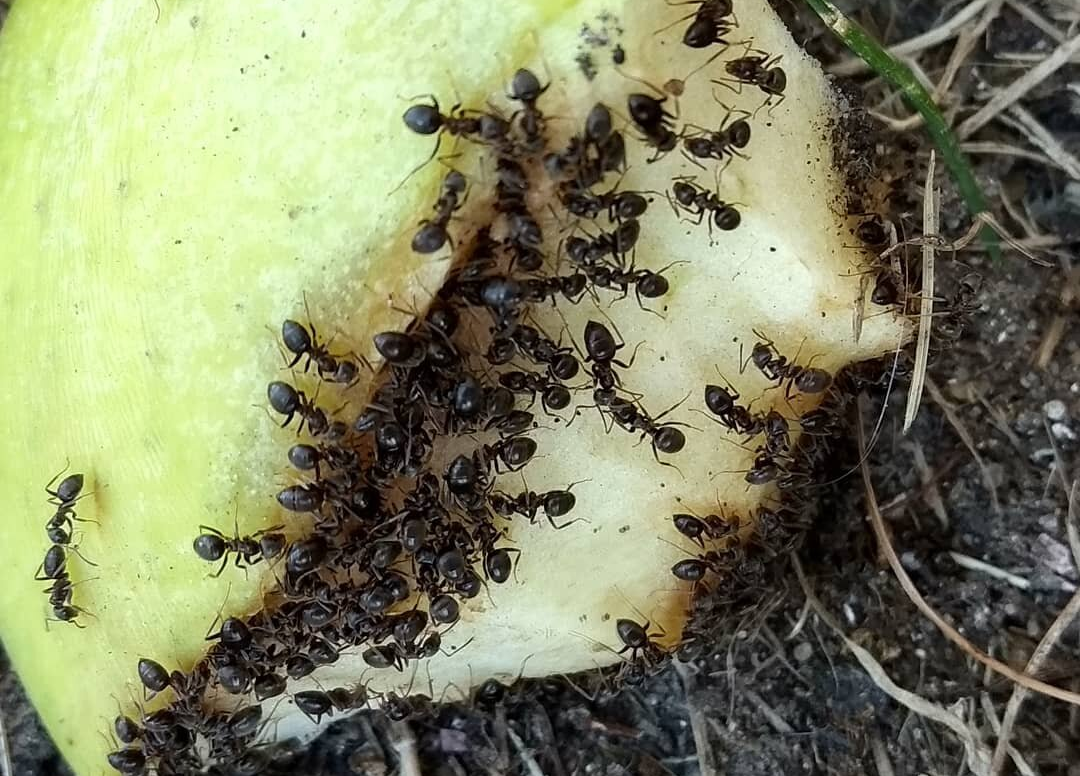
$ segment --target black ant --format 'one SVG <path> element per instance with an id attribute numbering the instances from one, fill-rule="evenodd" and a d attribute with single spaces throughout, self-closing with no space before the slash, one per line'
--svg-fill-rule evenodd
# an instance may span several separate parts
<path id="1" fill-rule="evenodd" d="M 554 519 L 568 514 L 576 504 L 576 498 L 572 492 L 573 486 L 580 483 L 573 483 L 564 490 L 556 490 L 539 493 L 528 490 L 524 491 L 513 497 L 498 493 L 490 494 L 488 498 L 492 509 L 497 515 L 508 518 L 516 514 L 526 518 L 534 524 L 538 513 L 542 508 L 550 525 L 558 531 L 581 519 L 577 518 L 562 524 L 557 524 Z"/>
<path id="2" fill-rule="evenodd" d="M 698 217 L 695 224 L 700 224 L 706 213 L 712 214 L 709 220 L 710 232 L 713 225 L 724 231 L 731 231 L 741 224 L 741 215 L 734 206 L 721 200 L 716 194 L 709 192 L 686 179 L 677 179 L 672 185 L 673 209 L 681 208 Z"/>
<path id="3" fill-rule="evenodd" d="M 590 371 L 596 387 L 602 390 L 612 390 L 621 382 L 613 367 L 631 368 L 634 360 L 633 355 L 628 364 L 614 358 L 618 352 L 626 343 L 617 343 L 610 331 L 602 324 L 590 319 L 585 326 L 584 337 L 588 361 L 593 365 Z"/>
<path id="4" fill-rule="evenodd" d="M 411 246 L 413 251 L 422 254 L 429 254 L 440 250 L 450 239 L 446 228 L 453 215 L 462 205 L 461 195 L 465 192 L 466 182 L 464 175 L 452 169 L 445 177 L 442 183 L 440 194 L 434 207 L 435 213 L 434 218 L 422 221 L 419 229 L 412 239 Z"/>
<path id="5" fill-rule="evenodd" d="M 750 48 L 748 43 L 746 54 L 742 57 L 725 62 L 725 70 L 732 79 L 718 80 L 714 79 L 713 83 L 721 85 L 740 93 L 743 84 L 756 86 L 767 96 L 763 106 L 771 104 L 773 97 L 779 97 L 776 106 L 784 102 L 787 79 L 785 71 L 776 64 L 782 59 L 781 55 L 773 56 L 763 51 Z M 731 87 L 727 80 L 734 80 L 738 85 L 738 89 Z M 757 55 L 750 55 L 751 51 L 755 51 Z"/>
<path id="6" fill-rule="evenodd" d="M 48 482 L 45 489 L 50 498 L 49 503 L 60 508 L 70 509 L 78 499 L 84 484 L 84 476 L 80 473 L 69 475 L 61 481 L 55 490 L 50 489 L 54 482 L 67 470 L 68 466 L 66 466 Z"/>
<path id="7" fill-rule="evenodd" d="M 296 415 L 300 416 L 301 420 L 297 430 L 298 435 L 306 423 L 312 436 L 320 436 L 329 429 L 330 424 L 325 412 L 316 406 L 313 400 L 308 400 L 303 391 L 298 391 L 288 384 L 281 381 L 274 381 L 268 384 L 267 395 L 271 407 L 280 414 L 286 416 L 281 428 L 287 427 Z"/>
<path id="8" fill-rule="evenodd" d="M 663 103 L 667 97 L 657 99 L 642 93 L 632 93 L 628 98 L 628 108 L 631 119 L 644 136 L 645 142 L 654 148 L 655 154 L 646 162 L 653 163 L 677 146 L 678 136 L 672 129 L 672 122 L 676 117 L 664 110 Z"/>
<path id="9" fill-rule="evenodd" d="M 816 394 L 825 391 L 832 381 L 831 375 L 825 370 L 799 365 L 778 353 L 773 342 L 755 329 L 754 334 L 760 338 L 752 350 L 750 357 L 742 365 L 743 369 L 751 360 L 765 377 L 780 384 L 787 380 L 785 396 L 790 399 L 792 388 L 807 394 Z"/>
<path id="10" fill-rule="evenodd" d="M 587 239 L 575 236 L 568 237 L 565 243 L 566 254 L 573 265 L 583 268 L 594 266 L 610 255 L 618 266 L 623 266 L 623 257 L 633 249 L 640 235 L 640 222 L 636 219 L 628 219 L 619 224 L 617 228 L 610 232 L 603 232 L 595 238 Z"/>
<path id="11" fill-rule="evenodd" d="M 707 407 L 721 425 L 734 432 L 750 436 L 755 436 L 763 431 L 763 423 L 760 416 L 754 414 L 746 407 L 736 403 L 740 396 L 729 382 L 727 387 L 711 384 L 705 386 L 704 399 Z"/>
<path id="12" fill-rule="evenodd" d="M 282 340 L 286 348 L 294 357 L 286 366 L 291 369 L 296 366 L 302 358 L 306 358 L 303 372 L 307 372 L 312 362 L 316 364 L 320 377 L 331 382 L 350 385 L 356 381 L 359 371 L 357 365 L 350 361 L 333 356 L 329 351 L 326 344 L 320 344 L 315 326 L 310 321 L 310 312 L 307 308 L 307 300 L 305 294 L 304 303 L 309 322 L 307 327 L 297 321 L 288 319 L 283 322 L 281 332 Z"/>
<path id="13" fill-rule="evenodd" d="M 523 109 L 518 123 L 524 138 L 523 148 L 526 153 L 530 154 L 542 149 L 544 142 L 544 119 L 537 106 L 537 101 L 550 85 L 541 85 L 536 75 L 527 69 L 519 69 L 513 77 L 508 98 L 522 103 Z"/>
<path id="14" fill-rule="evenodd" d="M 694 49 L 705 48 L 715 43 L 723 45 L 724 49 L 720 53 L 727 49 L 727 41 L 723 38 L 734 29 L 732 0 L 703 0 L 694 16 L 694 20 L 685 31 L 682 40 L 683 44 Z"/>
<path id="15" fill-rule="evenodd" d="M 494 461 L 496 472 L 498 472 L 500 463 L 506 467 L 507 471 L 518 471 L 526 465 L 533 457 L 537 449 L 537 444 L 531 437 L 521 436 L 508 437 L 490 445 L 483 445 L 479 452 L 481 460 L 488 466 Z"/>
<path id="16" fill-rule="evenodd" d="M 535 402 L 537 392 L 541 397 L 541 404 L 545 411 L 565 409 L 571 402 L 571 393 L 562 383 L 551 379 L 543 374 L 518 370 L 500 373 L 499 378 L 499 383 L 515 393 L 526 394 L 530 396 L 531 402 Z"/>
<path id="17" fill-rule="evenodd" d="M 194 551 L 203 561 L 214 562 L 221 559 L 222 563 L 218 570 L 210 576 L 220 576 L 228 562 L 230 553 L 234 554 L 234 565 L 239 568 L 252 565 L 262 560 L 269 562 L 277 558 L 283 553 L 286 543 L 285 535 L 277 532 L 284 527 L 279 525 L 264 529 L 247 536 L 240 536 L 234 524 L 234 535 L 230 537 L 213 527 L 200 524 L 199 529 L 203 531 L 193 542 Z"/>
<path id="18" fill-rule="evenodd" d="M 686 152 L 691 161 L 701 166 L 695 159 L 715 159 L 729 163 L 734 156 L 746 158 L 740 151 L 749 144 L 751 137 L 751 126 L 746 119 L 741 117 L 728 123 L 732 115 L 737 112 L 749 116 L 745 111 L 737 111 L 727 107 L 727 113 L 716 131 L 704 130 L 704 134 L 684 138 L 683 143 Z"/>
<path id="19" fill-rule="evenodd" d="M 704 537 L 714 541 L 725 539 L 734 536 L 737 530 L 737 521 L 730 521 L 720 516 L 713 514 L 700 518 L 694 515 L 683 513 L 673 515 L 673 522 L 676 529 L 684 536 L 704 548 Z"/>
<path id="20" fill-rule="evenodd" d="M 52 607 L 53 617 L 51 621 L 70 622 L 80 628 L 86 627 L 78 622 L 77 618 L 80 613 L 91 614 L 84 609 L 71 604 L 71 598 L 74 586 L 71 582 L 66 569 L 67 558 L 63 545 L 54 544 L 47 552 L 34 577 L 38 581 L 49 581 L 53 583 L 44 591 L 49 593 L 49 603 Z"/>
<path id="21" fill-rule="evenodd" d="M 620 655 L 628 651 L 630 652 L 630 661 L 635 662 L 640 655 L 646 662 L 654 664 L 662 661 L 665 656 L 665 651 L 654 642 L 653 635 L 649 633 L 650 624 L 648 621 L 643 625 L 627 618 L 619 618 L 616 622 L 616 632 L 623 646 L 616 654 Z"/>
<path id="22" fill-rule="evenodd" d="M 708 572 L 721 573 L 732 570 L 744 557 L 744 553 L 740 545 L 733 545 L 721 550 L 712 550 L 701 554 L 696 557 L 682 560 L 673 565 L 671 570 L 673 575 L 682 581 L 697 583 L 704 579 Z"/>

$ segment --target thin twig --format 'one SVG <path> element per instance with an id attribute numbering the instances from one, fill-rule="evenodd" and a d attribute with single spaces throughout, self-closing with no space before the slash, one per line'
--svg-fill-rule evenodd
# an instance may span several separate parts
<path id="1" fill-rule="evenodd" d="M 690 678 L 687 666 L 679 661 L 674 661 L 674 665 L 682 683 L 699 765 L 700 776 L 720 776 L 713 750 L 710 744 L 703 714 L 698 706 L 691 702 L 690 683 Z"/>
<path id="2" fill-rule="evenodd" d="M 532 754 L 525 745 L 521 738 L 513 729 L 508 726 L 507 729 L 508 736 L 521 757 L 530 776 L 545 776 Z"/>
<path id="3" fill-rule="evenodd" d="M 1066 528 L 1069 545 L 1073 556 L 1073 560 L 1078 572 L 1080 572 L 1080 480 L 1074 480 L 1070 491 L 1066 521 Z"/>
<path id="4" fill-rule="evenodd" d="M 1009 108 L 1009 117 L 1014 120 L 1017 128 L 1022 131 L 1031 143 L 1042 150 L 1049 157 L 1074 180 L 1080 180 L 1080 160 L 1074 155 L 1024 107 L 1018 104 Z"/>
<path id="5" fill-rule="evenodd" d="M 744 687 L 743 694 L 761 713 L 777 733 L 784 735 L 791 735 L 796 732 L 759 694 L 752 690 Z"/>
<path id="6" fill-rule="evenodd" d="M 394 723 L 391 730 L 392 744 L 399 760 L 399 771 L 402 776 L 422 776 L 418 758 L 416 739 L 408 723 Z"/>
<path id="7" fill-rule="evenodd" d="M 1026 674 L 1033 675 L 1038 673 L 1043 663 L 1053 649 L 1064 631 L 1080 613 L 1080 592 L 1077 592 L 1054 620 L 1033 652 L 1024 669 Z M 990 776 L 997 776 L 1003 769 L 1009 740 L 1016 718 L 1028 692 L 1026 688 L 1018 684 L 1014 688 L 1004 714 L 997 742 L 991 762 Z"/>
<path id="8" fill-rule="evenodd" d="M 985 653 L 973 645 L 926 602 L 908 575 L 890 541 L 874 494 L 870 471 L 865 458 L 865 434 L 860 420 L 856 425 L 859 452 L 863 459 L 860 465 L 864 482 L 869 516 L 876 538 L 903 590 L 920 611 L 951 641 L 971 657 L 1003 676 L 1030 689 L 1074 705 L 1080 705 L 1080 694 L 1047 683 L 1018 671 Z M 866 402 L 865 396 L 859 395 L 860 411 Z"/>
<path id="9" fill-rule="evenodd" d="M 804 593 L 815 613 L 843 642 L 870 677 L 880 689 L 906 708 L 917 714 L 947 727 L 957 735 L 964 745 L 967 765 L 976 773 L 984 773 L 990 757 L 989 747 L 975 737 L 968 725 L 955 714 L 911 691 L 897 685 L 870 652 L 849 638 L 838 623 L 826 609 L 813 591 L 797 556 L 792 556 L 792 564 Z"/>
<path id="10" fill-rule="evenodd" d="M 870 739 L 871 749 L 878 776 L 895 776 L 895 770 L 889 756 L 885 745 L 879 734 L 875 731 L 873 731 Z"/>
<path id="11" fill-rule="evenodd" d="M 935 248 L 929 242 L 923 245 L 922 289 L 914 369 L 911 379 L 902 432 L 907 435 L 917 414 L 921 403 L 928 360 L 934 301 L 935 281 Z M 923 216 L 923 234 L 938 234 L 939 212 L 934 178 L 936 170 L 936 152 L 931 150 L 924 191 Z"/>
<path id="12" fill-rule="evenodd" d="M 1001 507 L 997 492 L 997 488 L 989 469 L 979 452 L 973 437 L 961 420 L 951 404 L 944 396 L 941 390 L 932 379 L 928 378 L 926 382 L 926 389 L 935 403 L 940 407 L 946 418 L 976 462 L 985 485 L 990 494 L 992 505 L 997 513 L 1001 513 Z"/>
<path id="13" fill-rule="evenodd" d="M 1029 590 L 1032 582 L 986 562 L 958 552 L 950 551 L 949 555 L 958 565 L 969 570 L 977 571 L 997 579 L 1004 581 L 1021 590 Z"/>
<path id="14" fill-rule="evenodd" d="M 1075 54 L 1080 53 L 1080 35 L 1076 35 L 1055 48 L 1046 58 L 1014 81 L 1007 87 L 999 91 L 978 111 L 967 119 L 956 128 L 955 133 L 961 139 L 965 139 L 976 132 L 1006 108 L 1014 103 L 1069 61 Z"/>
<path id="15" fill-rule="evenodd" d="M 946 41 L 958 35 L 965 25 L 977 16 L 991 0 L 974 0 L 955 15 L 927 32 L 888 47 L 887 51 L 895 56 L 903 56 L 916 53 Z M 828 69 L 833 74 L 849 76 L 864 72 L 868 69 L 867 63 L 859 58 L 853 57 L 832 65 Z"/>

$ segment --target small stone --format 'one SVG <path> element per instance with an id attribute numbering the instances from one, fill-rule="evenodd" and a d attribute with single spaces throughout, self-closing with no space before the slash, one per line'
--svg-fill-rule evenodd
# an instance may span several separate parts
<path id="1" fill-rule="evenodd" d="M 813 651 L 812 645 L 804 641 L 795 646 L 793 650 L 793 656 L 795 660 L 801 663 L 805 663 L 812 657 Z"/>
<path id="2" fill-rule="evenodd" d="M 1043 408 L 1048 419 L 1052 421 L 1062 421 L 1066 419 L 1067 415 L 1067 408 L 1064 402 L 1057 399 L 1046 402 Z"/>
<path id="3" fill-rule="evenodd" d="M 922 566 L 921 562 L 916 554 L 912 551 L 905 551 L 900 558 L 902 566 L 907 570 L 911 572 L 916 572 L 920 570 Z"/>
<path id="4" fill-rule="evenodd" d="M 1062 441 L 1075 441 L 1078 435 L 1072 430 L 1068 424 L 1060 422 L 1051 423 L 1051 432 L 1055 439 Z"/>

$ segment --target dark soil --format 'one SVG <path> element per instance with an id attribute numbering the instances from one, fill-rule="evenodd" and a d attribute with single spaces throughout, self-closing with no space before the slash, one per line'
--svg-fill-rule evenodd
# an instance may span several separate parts
<path id="1" fill-rule="evenodd" d="M 1080 581 L 1064 533 L 1067 498 L 1062 482 L 1080 475 L 1080 344 L 1076 303 L 1067 309 L 1060 301 L 1080 245 L 1080 185 L 1055 168 L 1016 157 L 974 156 L 979 179 L 995 204 L 1007 197 L 1041 232 L 1061 239 L 1044 255 L 1054 266 L 1041 268 L 1011 252 L 997 265 L 977 250 L 939 255 L 937 277 L 939 308 L 929 374 L 956 418 L 955 426 L 928 392 L 911 433 L 901 434 L 910 365 L 906 356 L 886 397 L 890 363 L 878 365 L 862 422 L 871 430 L 883 411 L 881 433 L 868 457 L 877 494 L 902 561 L 926 599 L 976 645 L 1019 668 Z M 965 773 L 963 747 L 952 733 L 908 711 L 879 689 L 838 638 L 814 615 L 804 616 L 805 597 L 788 561 L 772 567 L 769 589 L 726 626 L 703 658 L 677 671 L 674 665 L 641 686 L 616 692 L 598 675 L 527 683 L 486 711 L 452 706 L 411 725 L 419 743 L 423 774 L 693 774 L 701 772 L 690 716 L 697 716 L 720 774 L 879 774 L 872 749 L 885 750 L 897 775 Z M 869 524 L 853 433 L 834 441 L 821 481 L 811 492 L 818 517 L 797 554 L 819 598 L 852 638 L 871 652 L 898 685 L 963 714 L 993 747 L 993 732 L 982 706 L 984 695 L 1001 713 L 1012 687 L 969 660 L 914 608 L 879 555 Z M 379 774 L 397 771 L 391 731 L 378 715 L 337 723 L 311 747 L 282 762 L 282 774 Z M 1011 739 L 1038 774 L 1080 774 L 1080 714 L 1064 704 L 1030 697 Z M 1008 83 L 1021 69 L 994 65 L 1003 52 L 1046 52 L 1056 44 L 1006 7 L 963 67 L 951 93 L 956 103 L 979 104 L 988 86 Z M 16 776 L 67 774 L 5 662 L 0 663 L 0 701 Z M 1066 66 L 1024 99 L 1024 106 L 1073 151 L 1080 150 L 1080 95 L 1065 86 L 1080 81 L 1080 66 Z M 934 26 L 961 6 L 924 0 L 910 3 L 859 2 L 856 16 L 887 40 L 902 40 Z M 897 186 L 889 208 L 902 236 L 920 232 L 922 175 L 918 173 Z M 1074 624 L 1047 665 L 1046 680 L 1080 690 L 1080 633 Z M 836 42 L 793 0 L 778 3 L 812 51 L 827 62 L 842 54 Z M 881 135 L 886 148 L 924 170 L 930 147 L 916 129 L 905 136 Z M 956 237 L 971 223 L 947 178 L 942 177 L 943 225 Z M 1029 581 L 1028 590 L 961 566 L 951 552 L 983 561 Z M 1056 316 L 1065 319 L 1064 334 L 1044 370 L 1033 359 Z M 932 79 L 939 76 L 952 47 L 946 43 L 920 59 Z M 991 123 L 976 138 L 1030 146 L 1000 123 Z M 1016 235 L 1025 230 L 998 203 L 994 213 Z M 867 103 L 876 105 L 884 94 L 881 85 L 865 80 Z M 974 440 L 981 465 L 963 443 L 957 424 Z M 917 281 L 919 249 L 911 248 L 909 274 Z M 1046 14 L 1067 6 L 1029 3 Z M 1051 438 L 1067 468 L 1057 472 Z M 851 402 L 843 411 L 850 424 L 856 420 Z"/>

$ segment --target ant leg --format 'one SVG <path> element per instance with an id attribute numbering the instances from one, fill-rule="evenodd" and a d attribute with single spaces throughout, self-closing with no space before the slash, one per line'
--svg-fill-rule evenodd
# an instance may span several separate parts
<path id="1" fill-rule="evenodd" d="M 679 467 L 671 463 L 663 461 L 659 458 L 658 452 L 656 449 L 655 444 L 651 444 L 651 448 L 655 459 L 660 465 L 675 469 L 685 480 L 685 476 Z"/>
<path id="2" fill-rule="evenodd" d="M 443 132 L 440 128 L 435 146 L 428 158 L 419 165 L 410 171 L 400 183 L 393 189 L 389 192 L 388 196 L 394 195 L 407 183 L 412 176 L 418 172 L 435 158 L 440 148 L 443 135 Z"/>
<path id="3" fill-rule="evenodd" d="M 52 478 L 47 484 L 45 488 L 47 494 L 48 494 L 54 498 L 59 498 L 58 494 L 50 489 L 57 479 L 67 471 L 70 467 L 70 459 L 66 458 L 65 467 Z"/>

